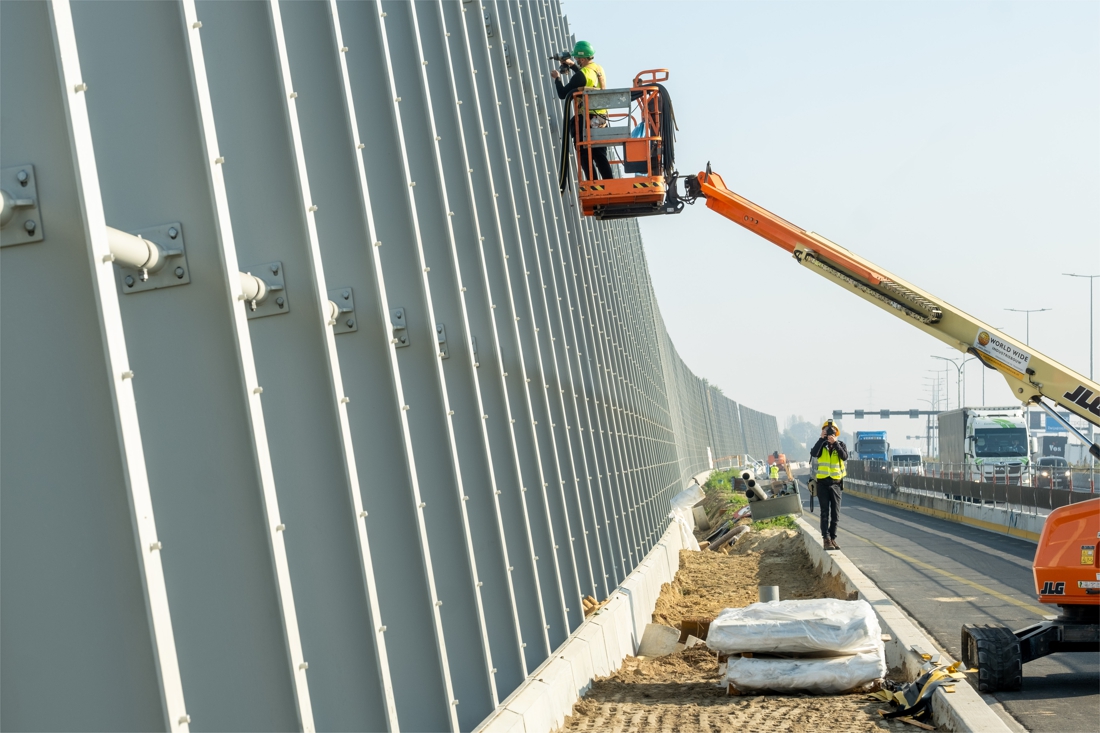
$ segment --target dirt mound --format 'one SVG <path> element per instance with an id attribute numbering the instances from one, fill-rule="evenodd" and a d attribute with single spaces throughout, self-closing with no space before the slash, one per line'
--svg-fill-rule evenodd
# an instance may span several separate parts
<path id="1" fill-rule="evenodd" d="M 766 529 L 766 530 L 750 532 L 736 543 L 731 551 L 731 554 L 745 554 L 750 553 L 767 554 L 774 559 L 781 556 L 786 559 L 791 557 L 793 551 L 801 549 L 801 543 L 793 541 L 799 534 L 796 530 L 782 529 Z M 805 555 L 804 548 L 801 553 Z"/>
<path id="2" fill-rule="evenodd" d="M 708 551 L 694 552 L 685 550 L 680 552 L 680 568 L 672 583 L 663 586 L 653 614 L 654 622 L 678 628 L 682 617 L 689 616 L 714 616 L 724 608 L 744 607 L 759 600 L 758 586 L 779 586 L 781 599 L 826 598 L 851 599 L 838 577 L 823 577 L 814 566 L 796 530 L 768 529 L 758 532 L 754 531 L 741 538 L 734 546 L 730 555 Z"/>
<path id="3" fill-rule="evenodd" d="M 886 705 L 862 695 L 826 696 L 727 696 L 721 685 L 716 655 L 703 644 L 663 657 L 643 658 L 627 657 L 615 675 L 595 681 L 585 697 L 577 703 L 561 730 L 609 733 L 663 733 L 675 731 L 706 731 L 710 733 L 741 733 L 745 731 L 783 731 L 787 733 L 820 733 L 836 731 L 883 731 L 891 728 L 876 712 Z M 714 616 L 724 608 L 743 607 L 758 601 L 758 585 L 778 585 L 781 598 L 849 598 L 838 578 L 823 578 L 813 565 L 796 530 L 768 529 L 743 536 L 730 553 L 681 551 L 680 568 L 672 583 L 664 584 L 653 614 L 653 622 L 679 628 L 683 617 Z"/>

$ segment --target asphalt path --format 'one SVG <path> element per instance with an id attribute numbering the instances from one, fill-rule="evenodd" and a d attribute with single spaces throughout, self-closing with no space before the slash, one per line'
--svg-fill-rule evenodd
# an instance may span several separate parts
<path id="1" fill-rule="evenodd" d="M 843 499 L 837 543 L 850 559 L 921 626 L 952 658 L 960 659 L 961 626 L 965 623 L 1001 623 L 1017 630 L 1042 620 L 1045 615 L 1058 614 L 1058 607 L 1037 603 L 1031 566 L 1036 547 L 1035 543 L 845 495 Z M 992 695 L 1023 728 L 1041 733 L 1094 732 L 1100 730 L 1100 653 L 1054 654 L 1026 664 L 1021 692 L 999 692 Z M 819 514 L 804 514 L 804 518 L 817 526 Z"/>

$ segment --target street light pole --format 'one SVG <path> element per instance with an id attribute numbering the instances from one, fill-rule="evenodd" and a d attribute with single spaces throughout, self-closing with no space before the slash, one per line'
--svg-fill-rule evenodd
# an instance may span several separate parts
<path id="1" fill-rule="evenodd" d="M 957 397 L 958 403 L 957 407 L 960 408 L 964 406 L 964 390 L 965 386 L 962 379 L 963 371 L 965 364 L 975 360 L 974 357 L 964 357 L 959 364 L 952 359 L 935 355 L 930 355 L 934 358 L 943 360 L 955 366 L 957 370 Z"/>
<path id="2" fill-rule="evenodd" d="M 1025 319 L 1025 344 L 1029 346 L 1029 330 L 1030 314 L 1033 313 L 1053 310 L 1049 308 L 1031 309 L 1023 309 L 1005 308 L 1006 311 L 1018 312 L 1022 312 L 1026 314 Z"/>

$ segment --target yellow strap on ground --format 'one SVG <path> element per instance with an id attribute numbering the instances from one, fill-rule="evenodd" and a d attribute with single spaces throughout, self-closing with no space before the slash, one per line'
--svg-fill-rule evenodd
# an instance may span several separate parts
<path id="1" fill-rule="evenodd" d="M 1048 614 L 1049 610 L 1039 605 L 1022 601 L 994 590 L 988 587 L 929 564 L 863 537 L 848 530 L 842 530 L 846 533 L 892 555 L 921 568 L 932 571 L 999 599 L 1012 604 L 1036 614 L 1042 617 Z"/>

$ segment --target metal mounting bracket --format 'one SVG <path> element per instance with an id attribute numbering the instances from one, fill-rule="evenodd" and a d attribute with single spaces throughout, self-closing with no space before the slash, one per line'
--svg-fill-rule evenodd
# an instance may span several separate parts
<path id="1" fill-rule="evenodd" d="M 120 289 L 124 293 L 134 293 L 187 284 L 190 282 L 189 269 L 186 257 L 182 225 L 178 222 L 174 222 L 139 230 L 129 232 L 159 246 L 165 256 L 164 263 L 155 271 L 126 267 L 117 262 L 116 273 Z"/>
<path id="2" fill-rule="evenodd" d="M 246 303 L 246 318 L 253 319 L 282 314 L 289 312 L 289 302 L 286 294 L 282 263 L 277 261 L 255 265 L 247 268 L 241 268 L 245 272 L 263 280 L 267 290 L 266 296 L 261 300 L 256 300 L 254 310 L 251 303 Z"/>
<path id="3" fill-rule="evenodd" d="M 391 311 L 391 321 L 393 338 L 395 348 L 405 347 L 409 345 L 409 338 L 404 308 L 393 308 Z"/>
<path id="4" fill-rule="evenodd" d="M 355 314 L 354 295 L 351 287 L 333 289 L 328 291 L 328 298 L 338 306 L 339 310 L 333 325 L 333 331 L 335 335 L 357 331 L 358 323 Z"/>
<path id="5" fill-rule="evenodd" d="M 442 323 L 436 324 L 436 330 L 438 345 L 438 352 L 441 359 L 449 359 L 449 350 L 448 348 L 445 327 Z"/>
<path id="6" fill-rule="evenodd" d="M 0 247 L 19 245 L 42 241 L 44 236 L 38 203 L 34 165 L 29 164 L 0 169 L 0 193 L 3 199 L 0 211 Z"/>

